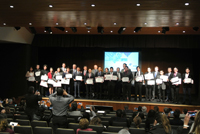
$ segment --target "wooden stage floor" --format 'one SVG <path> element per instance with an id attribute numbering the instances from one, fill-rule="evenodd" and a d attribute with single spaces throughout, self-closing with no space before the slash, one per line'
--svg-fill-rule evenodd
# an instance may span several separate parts
<path id="1" fill-rule="evenodd" d="M 91 105 L 108 106 L 113 106 L 114 111 L 115 110 L 120 109 L 124 109 L 124 106 L 129 106 L 129 109 L 136 110 L 133 108 L 137 108 L 139 106 L 145 106 L 147 107 L 147 111 L 154 108 L 154 106 L 158 106 L 161 113 L 165 107 L 172 108 L 172 110 L 179 109 L 182 111 L 184 109 L 188 109 L 190 111 L 196 110 L 200 110 L 200 105 L 189 105 L 179 104 L 167 103 L 157 102 L 154 100 L 153 102 L 149 102 L 141 101 L 143 102 L 125 101 L 115 101 L 103 100 L 87 99 L 76 99 L 73 101 L 76 101 L 78 103 L 83 103 L 81 104 L 85 107 L 87 105 Z M 43 100 L 46 101 L 50 98 L 47 97 L 43 97 Z M 78 106 L 79 109 L 82 106 Z"/>

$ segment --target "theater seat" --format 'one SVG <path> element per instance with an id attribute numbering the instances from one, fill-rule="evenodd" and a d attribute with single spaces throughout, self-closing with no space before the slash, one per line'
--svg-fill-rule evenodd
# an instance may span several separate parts
<path id="1" fill-rule="evenodd" d="M 117 134 L 119 133 L 113 132 L 102 132 L 102 134 Z"/>
<path id="2" fill-rule="evenodd" d="M 97 134 L 97 132 L 95 131 L 81 131 L 81 130 L 77 133 L 80 134 Z"/>
<path id="3" fill-rule="evenodd" d="M 27 115 L 14 115 L 14 120 L 19 119 L 23 119 L 28 120 L 29 119 Z"/>
<path id="4" fill-rule="evenodd" d="M 80 128 L 78 123 L 69 123 L 68 126 L 68 128 L 73 129 L 74 129 L 75 133 L 77 129 Z"/>
<path id="5" fill-rule="evenodd" d="M 109 121 L 111 118 L 112 117 L 101 117 L 101 121 Z"/>
<path id="6" fill-rule="evenodd" d="M 129 131 L 130 133 L 133 134 L 146 134 L 145 129 L 143 128 L 138 128 L 140 129 L 136 128 L 131 128 L 130 126 Z"/>
<path id="7" fill-rule="evenodd" d="M 103 126 L 93 125 L 89 125 L 88 128 L 92 128 L 93 130 L 97 132 L 97 134 L 102 134 L 102 133 L 104 129 L 104 127 Z"/>
<path id="8" fill-rule="evenodd" d="M 0 134 L 11 134 L 8 132 L 0 132 Z"/>
<path id="9" fill-rule="evenodd" d="M 34 130 L 34 134 L 53 134 L 52 128 L 50 127 L 35 127 Z"/>
<path id="10" fill-rule="evenodd" d="M 114 122 L 113 121 L 112 126 L 118 126 L 127 127 L 127 122 Z"/>
<path id="11" fill-rule="evenodd" d="M 107 128 L 109 125 L 109 121 L 101 121 L 102 125 L 106 126 Z"/>
<path id="12" fill-rule="evenodd" d="M 47 122 L 45 121 L 35 121 L 35 120 L 31 122 L 31 125 L 33 129 L 37 126 L 44 127 L 48 127 Z"/>
<path id="13" fill-rule="evenodd" d="M 18 122 L 19 125 L 23 125 L 28 126 L 30 125 L 30 121 L 28 120 L 26 120 L 16 119 L 15 122 Z"/>
<path id="14" fill-rule="evenodd" d="M 56 134 L 75 134 L 74 130 L 72 129 L 67 129 L 59 128 L 56 130 Z"/>
<path id="15" fill-rule="evenodd" d="M 32 127 L 30 126 L 15 126 L 14 129 L 15 133 L 26 134 L 33 134 Z"/>
<path id="16" fill-rule="evenodd" d="M 7 118 L 8 123 L 13 122 L 13 119 L 11 118 Z"/>
<path id="17" fill-rule="evenodd" d="M 119 132 L 122 128 L 123 130 L 123 127 L 115 126 L 108 126 L 108 127 L 107 131 L 110 132 Z"/>

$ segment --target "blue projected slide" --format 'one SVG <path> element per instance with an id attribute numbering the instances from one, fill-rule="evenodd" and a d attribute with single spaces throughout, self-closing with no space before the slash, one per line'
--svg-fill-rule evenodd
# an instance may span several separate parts
<path id="1" fill-rule="evenodd" d="M 139 64 L 139 52 L 104 52 L 104 70 L 107 66 L 108 68 L 113 67 L 115 72 L 116 70 L 117 69 L 115 68 L 120 67 L 120 70 L 123 69 L 123 63 L 126 63 L 131 70 L 132 71 L 136 71 L 136 68 Z"/>

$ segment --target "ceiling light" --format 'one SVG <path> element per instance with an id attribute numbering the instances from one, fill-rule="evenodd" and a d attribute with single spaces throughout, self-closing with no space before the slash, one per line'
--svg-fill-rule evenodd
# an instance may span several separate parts
<path id="1" fill-rule="evenodd" d="M 160 31 L 157 32 L 160 33 Z"/>
<path id="2" fill-rule="evenodd" d="M 113 31 L 109 31 L 112 33 L 113 33 Z"/>
<path id="3" fill-rule="evenodd" d="M 58 25 L 58 23 L 55 24 Z"/>
<path id="4" fill-rule="evenodd" d="M 6 25 L 6 23 L 3 23 L 3 25 Z"/>
<path id="5" fill-rule="evenodd" d="M 52 6 L 54 5 L 49 5 L 50 8 L 54 7 Z"/>
<path id="6" fill-rule="evenodd" d="M 134 33 L 135 31 L 136 33 L 142 29 L 142 27 L 137 27 L 134 29 Z"/>
<path id="7" fill-rule="evenodd" d="M 95 7 L 95 4 L 91 4 L 91 7 Z"/>
<path id="8" fill-rule="evenodd" d="M 46 33 L 46 30 L 43 31 Z"/>
<path id="9" fill-rule="evenodd" d="M 185 33 L 185 31 L 182 32 Z"/>
<path id="10" fill-rule="evenodd" d="M 135 33 L 136 33 L 136 31 L 132 31 Z"/>
<path id="11" fill-rule="evenodd" d="M 87 32 L 90 33 L 90 31 Z"/>
<path id="12" fill-rule="evenodd" d="M 69 31 L 64 31 L 67 32 Z"/>
<path id="13" fill-rule="evenodd" d="M 120 27 L 120 29 L 118 31 L 119 34 L 122 34 L 126 29 L 126 27 Z"/>
<path id="14" fill-rule="evenodd" d="M 185 6 L 189 6 L 189 3 L 185 3 Z"/>
<path id="15" fill-rule="evenodd" d="M 144 24 L 147 25 L 146 21 Z"/>
<path id="16" fill-rule="evenodd" d="M 49 33 L 52 34 L 52 32 Z"/>
<path id="17" fill-rule="evenodd" d="M 97 29 L 98 33 L 99 33 L 103 34 L 104 32 L 103 28 L 104 29 L 103 27 L 97 27 Z"/>
<path id="18" fill-rule="evenodd" d="M 117 23 L 112 23 L 115 25 L 117 25 Z"/>
<path id="19" fill-rule="evenodd" d="M 10 8 L 14 8 L 14 6 L 12 5 L 10 5 Z"/>
<path id="20" fill-rule="evenodd" d="M 77 32 L 77 28 L 75 27 L 70 27 L 74 33 Z"/>
<path id="21" fill-rule="evenodd" d="M 176 23 L 176 25 L 179 25 L 179 23 Z"/>
<path id="22" fill-rule="evenodd" d="M 29 23 L 29 25 L 32 25 L 32 23 Z"/>
<path id="23" fill-rule="evenodd" d="M 84 25 L 87 25 L 87 23 L 84 23 Z"/>
<path id="24" fill-rule="evenodd" d="M 136 3 L 136 6 L 140 6 L 139 2 L 137 5 Z"/>

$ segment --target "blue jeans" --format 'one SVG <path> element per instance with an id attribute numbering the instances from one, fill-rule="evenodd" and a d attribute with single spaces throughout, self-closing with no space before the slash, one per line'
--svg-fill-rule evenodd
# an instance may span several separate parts
<path id="1" fill-rule="evenodd" d="M 80 97 L 80 86 L 81 82 L 78 82 L 74 81 L 74 97 L 76 97 L 76 87 L 78 87 L 78 97 Z"/>

